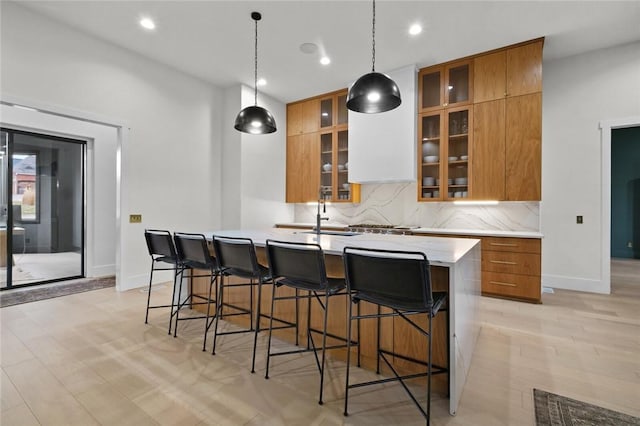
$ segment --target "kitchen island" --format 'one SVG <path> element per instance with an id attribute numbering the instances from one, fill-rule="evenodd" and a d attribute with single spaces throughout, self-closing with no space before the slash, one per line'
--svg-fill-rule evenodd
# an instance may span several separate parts
<path id="1" fill-rule="evenodd" d="M 470 365 L 479 331 L 478 306 L 481 289 L 480 240 L 470 239 L 371 234 L 339 235 L 318 235 L 306 231 L 283 229 L 267 229 L 263 230 L 224 230 L 204 233 L 210 239 L 213 235 L 251 238 L 256 246 L 259 262 L 266 264 L 263 249 L 267 239 L 295 242 L 319 243 L 325 252 L 327 272 L 330 276 L 344 276 L 341 255 L 344 247 L 349 246 L 395 250 L 419 251 L 426 254 L 430 262 L 434 291 L 449 291 L 450 327 L 447 334 L 446 315 L 438 315 L 434 321 L 434 363 L 444 365 L 450 360 L 449 386 L 450 390 L 450 413 L 455 414 Z M 396 318 L 382 319 L 381 332 L 382 345 L 402 354 L 426 359 L 426 346 L 411 329 Z M 363 368 L 375 368 L 375 340 L 376 328 L 375 321 L 362 321 L 360 336 L 353 336 L 361 341 L 362 363 Z M 330 305 L 329 332 L 344 336 L 346 327 L 347 297 L 334 297 Z M 276 307 L 275 317 L 294 319 L 294 306 Z M 262 293 L 261 310 L 269 313 L 271 290 Z M 235 303 L 245 302 L 249 299 L 238 291 L 229 296 Z M 398 358 L 394 363 L 400 370 L 411 371 L 411 366 Z M 319 326 L 320 312 L 312 306 L 312 323 Z M 292 341 L 296 333 L 281 333 L 277 337 Z M 364 313 L 376 307 L 365 304 L 362 308 Z M 299 334 L 300 342 L 306 342 L 306 334 Z M 299 317 L 302 321 L 306 321 L 304 310 Z M 305 324 L 301 324 L 300 333 L 304 333 Z M 437 377 L 442 382 L 443 376 L 434 376 L 434 385 Z M 446 393 L 446 382 L 440 388 Z M 449 354 L 446 350 L 447 339 L 449 343 Z M 427 321 L 426 315 L 420 320 Z"/>

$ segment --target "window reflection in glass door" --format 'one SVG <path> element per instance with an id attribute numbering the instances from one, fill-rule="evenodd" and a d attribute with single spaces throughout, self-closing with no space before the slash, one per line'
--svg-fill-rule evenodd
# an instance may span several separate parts
<path id="1" fill-rule="evenodd" d="M 84 277 L 84 182 L 85 142 L 81 141 L 7 129 L 2 129 L 2 140 L 0 147 L 2 153 L 1 200 L 0 209 L 2 226 L 0 230 L 0 288 L 6 288 Z"/>

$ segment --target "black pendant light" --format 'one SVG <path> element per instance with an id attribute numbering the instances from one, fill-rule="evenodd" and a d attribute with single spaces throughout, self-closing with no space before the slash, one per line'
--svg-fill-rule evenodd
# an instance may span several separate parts
<path id="1" fill-rule="evenodd" d="M 274 117 L 268 110 L 257 105 L 257 77 L 258 47 L 258 35 L 257 24 L 261 17 L 260 12 L 252 12 L 251 17 L 255 22 L 255 42 L 254 65 L 254 105 L 246 107 L 239 112 L 236 118 L 234 128 L 239 131 L 252 134 L 266 134 L 276 132 L 276 125 Z"/>
<path id="2" fill-rule="evenodd" d="M 364 113 L 377 113 L 389 111 L 397 107 L 401 104 L 401 100 L 400 91 L 397 85 L 391 78 L 384 74 L 375 72 L 375 0 L 373 0 L 372 41 L 372 72 L 362 76 L 350 87 L 347 98 L 347 108 L 352 111 Z"/>

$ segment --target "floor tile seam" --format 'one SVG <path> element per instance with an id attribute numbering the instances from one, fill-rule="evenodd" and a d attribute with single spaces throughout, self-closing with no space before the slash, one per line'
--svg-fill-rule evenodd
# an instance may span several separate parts
<path id="1" fill-rule="evenodd" d="M 155 392 L 162 392 L 163 395 L 168 398 L 174 403 L 179 405 L 186 409 L 188 409 L 191 414 L 203 419 L 207 417 L 203 413 L 192 411 L 188 400 L 184 397 L 186 394 L 173 387 L 168 388 L 155 388 L 133 398 L 129 400 L 146 413 L 155 420 L 155 415 L 146 410 L 141 404 L 140 400 L 144 398 L 145 395 Z M 169 408 L 168 407 L 161 410 L 157 415 L 159 415 Z M 171 391 L 164 391 L 167 389 Z"/>
<path id="2" fill-rule="evenodd" d="M 43 424 L 40 420 L 35 414 L 33 410 L 27 402 L 23 400 L 21 403 L 7 409 L 3 410 L 0 411 L 0 417 L 2 412 L 4 412 L 8 411 L 12 409 L 15 409 L 23 405 L 25 406 L 27 410 L 28 410 L 39 425 L 43 425 Z"/>
<path id="3" fill-rule="evenodd" d="M 485 326 L 491 328 L 495 331 L 506 337 L 510 337 L 514 335 L 525 337 L 529 339 L 533 338 L 540 339 L 545 341 L 550 339 L 554 341 L 551 345 L 555 345 L 556 340 L 562 343 L 566 338 L 566 336 L 556 336 L 547 334 L 542 330 L 525 330 L 521 328 L 515 328 L 511 326 L 504 324 L 490 324 L 484 323 L 483 327 Z"/>
<path id="4" fill-rule="evenodd" d="M 147 413 L 140 407 L 128 396 L 120 391 L 111 383 L 105 380 L 105 384 L 109 386 L 111 392 L 113 392 L 117 394 L 124 399 L 128 401 L 147 416 L 150 420 L 151 419 L 154 423 L 159 424 L 154 418 Z M 77 394 L 72 394 L 78 402 L 87 412 L 91 413 L 90 407 L 85 404 L 81 399 L 82 395 L 87 395 L 96 390 L 86 390 L 86 391 L 75 393 Z M 102 424 L 99 419 L 92 415 L 98 424 Z"/>
<path id="5" fill-rule="evenodd" d="M 0 367 L 7 378 L 11 383 L 11 384 L 20 398 L 21 403 L 23 404 L 34 414 L 24 397 L 20 391 L 3 366 L 1 367 Z M 20 405 L 20 403 L 17 404 L 7 408 L 11 408 L 16 407 Z"/>
<path id="6" fill-rule="evenodd" d="M 67 396 L 69 397 L 82 407 L 86 414 L 87 414 L 99 424 L 97 420 L 75 397 L 70 391 L 50 369 L 38 359 L 35 358 L 37 361 L 58 384 L 59 386 L 67 391 Z M 14 387 L 19 394 L 25 404 L 39 424 L 46 424 L 40 418 L 37 414 L 36 410 L 32 407 L 29 401 L 25 398 L 20 389 L 13 381 L 6 371 L 5 372 L 11 381 Z M 53 403 L 58 399 L 51 399 L 47 401 Z"/>

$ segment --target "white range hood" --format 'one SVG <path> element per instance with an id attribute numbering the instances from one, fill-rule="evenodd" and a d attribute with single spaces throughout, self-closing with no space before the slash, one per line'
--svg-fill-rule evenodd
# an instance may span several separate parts
<path id="1" fill-rule="evenodd" d="M 400 90 L 402 102 L 398 108 L 387 112 L 375 114 L 366 114 L 349 111 L 349 151 L 348 155 L 349 175 L 349 181 L 356 183 L 382 183 L 415 182 L 416 178 L 416 133 L 417 93 L 416 89 L 417 69 L 415 65 L 411 65 L 387 73 L 396 83 Z"/>

